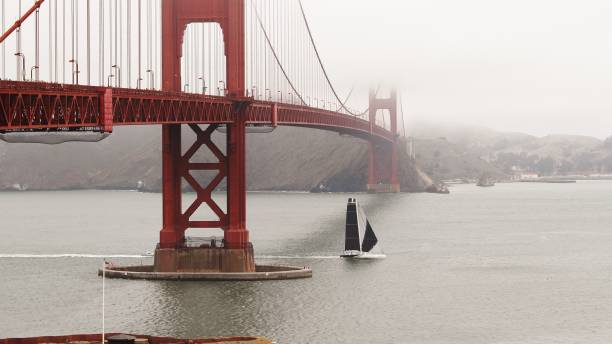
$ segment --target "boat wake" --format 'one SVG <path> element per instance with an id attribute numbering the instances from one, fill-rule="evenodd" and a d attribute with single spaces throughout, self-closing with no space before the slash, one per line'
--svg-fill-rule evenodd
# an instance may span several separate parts
<path id="1" fill-rule="evenodd" d="M 323 256 L 319 255 L 307 256 L 292 256 L 272 255 L 264 255 L 260 256 L 257 256 L 254 258 L 259 259 L 338 259 L 341 257 L 337 256 Z"/>
<path id="2" fill-rule="evenodd" d="M 109 258 L 152 258 L 152 255 L 144 254 L 137 255 L 121 254 L 107 254 L 109 255 L 93 254 L 63 253 L 65 254 L 0 254 L 0 259 L 46 259 L 69 258 L 98 259 Z M 338 256 L 332 256 L 314 255 L 310 256 L 304 255 L 300 256 L 284 255 L 263 255 L 254 257 L 257 259 L 338 259 Z"/>
<path id="3" fill-rule="evenodd" d="M 93 254 L 75 254 L 67 253 L 65 254 L 0 254 L 0 259 L 8 259 L 12 258 L 21 259 L 38 259 L 71 258 L 93 258 L 97 259 L 108 258 L 149 258 L 153 256 L 147 255 L 133 255 L 111 254 L 107 255 Z"/>

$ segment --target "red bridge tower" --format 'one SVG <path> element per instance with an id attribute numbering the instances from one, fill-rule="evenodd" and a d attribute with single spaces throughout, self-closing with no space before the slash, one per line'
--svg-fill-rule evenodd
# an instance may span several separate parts
<path id="1" fill-rule="evenodd" d="M 377 119 L 378 110 L 388 110 L 390 115 L 390 130 L 393 135 L 393 139 L 391 143 L 380 143 L 371 139 L 369 141 L 369 161 L 368 180 L 367 191 L 373 193 L 395 193 L 400 192 L 400 186 L 397 173 L 398 167 L 398 160 L 397 143 L 398 139 L 397 130 L 397 90 L 392 90 L 389 98 L 378 98 L 376 90 L 371 89 L 369 96 L 369 112 L 370 130 L 372 131 Z"/>
<path id="2" fill-rule="evenodd" d="M 163 181 L 163 227 L 160 234 L 159 246 L 155 254 L 155 269 L 159 272 L 194 271 L 255 272 L 253 250 L 246 225 L 245 141 L 245 115 L 241 106 L 235 106 L 235 121 L 227 124 L 226 155 L 211 141 L 211 134 L 218 125 L 210 125 L 205 131 L 196 124 L 189 125 L 197 136 L 196 141 L 183 156 L 181 149 L 181 124 L 165 124 L 162 129 Z M 244 0 L 163 0 L 162 8 L 162 89 L 166 91 L 179 92 L 181 88 L 181 72 L 180 63 L 184 33 L 188 24 L 199 22 L 217 22 L 221 27 L 225 44 L 228 95 L 237 98 L 244 96 L 245 67 L 244 54 Z M 202 249 L 184 247 L 185 231 L 190 228 L 220 228 L 224 230 L 224 247 Z M 212 199 L 211 194 L 225 177 L 227 184 L 227 207 L 226 214 Z M 184 213 L 182 209 L 181 179 L 186 180 L 197 194 L 196 199 Z M 190 160 L 201 146 L 206 146 L 217 159 L 217 163 L 195 163 Z M 201 221 L 190 219 L 196 210 L 205 204 L 219 217 L 217 221 Z M 203 186 L 190 174 L 193 170 L 216 171 L 216 176 L 207 186 Z"/>

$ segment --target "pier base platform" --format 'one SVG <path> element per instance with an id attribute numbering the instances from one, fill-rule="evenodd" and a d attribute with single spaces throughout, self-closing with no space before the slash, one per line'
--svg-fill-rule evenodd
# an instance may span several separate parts
<path id="1" fill-rule="evenodd" d="M 312 270 L 307 267 L 273 266 L 257 265 L 254 272 L 154 272 L 154 266 L 148 265 L 130 266 L 106 268 L 105 272 L 99 269 L 98 274 L 100 276 L 104 273 L 106 278 L 127 279 L 156 280 L 183 281 L 251 281 L 299 279 L 312 277 Z"/>
<path id="2" fill-rule="evenodd" d="M 155 251 L 154 266 L 154 272 L 164 273 L 171 272 L 213 272 L 232 273 L 255 272 L 256 270 L 254 259 L 253 247 L 250 242 L 246 248 L 238 249 L 233 249 L 221 247 L 192 247 L 170 248 L 158 248 Z"/>
<path id="3" fill-rule="evenodd" d="M 165 343 L 186 344 L 212 343 L 235 344 L 271 344 L 275 342 L 264 338 L 246 336 L 240 337 L 225 337 L 194 339 L 184 339 L 164 337 L 157 337 L 145 335 L 129 335 L 134 338 L 133 342 L 137 344 L 161 344 Z M 54 336 L 47 336 L 24 338 L 12 338 L 0 339 L 0 344 L 50 344 L 54 343 L 61 344 L 67 343 L 90 344 L 101 344 L 102 334 L 74 334 L 76 335 Z M 105 333 L 105 338 L 111 338 L 120 334 L 114 333 Z M 107 339 L 105 342 L 109 342 Z"/>

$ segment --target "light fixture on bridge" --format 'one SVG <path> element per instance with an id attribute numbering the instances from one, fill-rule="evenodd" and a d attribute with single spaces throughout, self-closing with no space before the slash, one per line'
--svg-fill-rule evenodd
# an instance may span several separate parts
<path id="1" fill-rule="evenodd" d="M 34 80 L 33 74 L 35 69 L 36 70 L 40 68 L 37 66 L 33 66 L 31 69 L 30 76 L 30 80 Z"/>
<path id="2" fill-rule="evenodd" d="M 155 84 L 154 71 L 151 69 L 146 70 L 146 71 L 150 76 L 150 85 L 149 89 L 155 89 Z"/>
<path id="3" fill-rule="evenodd" d="M 202 77 L 198 77 L 198 80 L 202 80 L 203 85 L 202 86 L 202 94 L 206 94 L 206 88 L 207 90 L 206 83 L 204 76 L 200 76 Z"/>
<path id="4" fill-rule="evenodd" d="M 72 64 L 72 83 L 78 85 L 79 83 L 78 77 L 80 72 L 79 69 L 78 61 L 75 59 L 70 59 L 68 62 Z M 76 78 L 76 83 L 75 81 Z"/>
<path id="5" fill-rule="evenodd" d="M 115 64 L 111 66 L 111 68 L 116 69 L 116 73 L 117 77 L 115 80 L 116 80 L 116 87 L 121 87 L 121 68 L 116 64 Z"/>
<path id="6" fill-rule="evenodd" d="M 14 56 L 23 58 L 22 59 L 22 77 L 23 81 L 26 81 L 25 65 L 26 65 L 25 55 L 21 52 L 18 52 L 14 54 Z"/>

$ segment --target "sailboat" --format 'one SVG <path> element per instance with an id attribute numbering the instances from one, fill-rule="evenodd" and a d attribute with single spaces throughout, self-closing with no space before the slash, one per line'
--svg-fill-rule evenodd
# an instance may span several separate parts
<path id="1" fill-rule="evenodd" d="M 345 239 L 345 249 L 341 257 L 344 258 L 371 259 L 378 259 L 387 257 L 383 254 L 376 254 L 369 252 L 375 247 L 378 242 L 378 240 L 362 208 L 360 207 L 355 198 L 349 198 L 347 205 Z M 360 233 L 363 233 L 363 242 L 360 243 Z"/>

